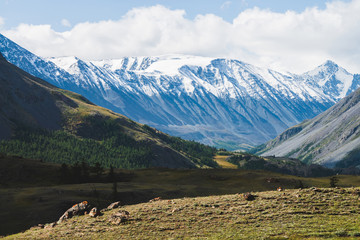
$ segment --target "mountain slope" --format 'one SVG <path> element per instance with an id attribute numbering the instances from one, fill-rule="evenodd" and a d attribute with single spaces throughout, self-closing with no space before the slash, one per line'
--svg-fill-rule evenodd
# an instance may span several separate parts
<path id="1" fill-rule="evenodd" d="M 97 162 L 106 167 L 112 166 L 116 167 L 133 168 L 157 166 L 179 168 L 193 168 L 199 166 L 217 166 L 211 159 L 215 149 L 196 143 L 169 136 L 147 126 L 139 124 L 121 115 L 93 104 L 80 95 L 64 90 L 59 89 L 48 83 L 27 73 L 6 61 L 0 53 L 0 124 L 1 128 L 0 139 L 0 152 L 8 153 L 31 158 L 38 158 L 48 161 L 73 164 L 83 161 L 93 164 Z"/>
<path id="2" fill-rule="evenodd" d="M 51 92 L 55 91 L 55 87 L 40 79 L 35 78 L 29 74 L 25 73 L 21 70 L 9 65 L 0 53 L 0 82 L 1 86 L 0 91 L 0 129 L 0 139 L 11 137 L 12 129 L 16 124 L 17 119 L 22 119 L 22 121 L 37 127 L 41 127 L 49 129 L 60 129 L 61 121 L 61 111 L 56 105 L 56 95 Z"/>
<path id="3" fill-rule="evenodd" d="M 349 152 L 355 154 L 360 146 L 360 88 L 353 93 L 343 99 L 326 111 L 313 119 L 304 122 L 287 130 L 272 141 L 268 142 L 262 151 L 262 155 L 267 155 L 286 156 L 298 158 L 304 161 L 318 163 L 323 165 L 332 166 L 348 158 Z M 342 167 L 356 166 L 360 164 L 357 157 L 356 161 L 352 161 L 342 165 Z"/>
<path id="4" fill-rule="evenodd" d="M 307 73 L 300 75 L 280 73 L 272 70 L 259 68 L 236 60 L 177 55 L 172 55 L 153 57 L 128 57 L 120 59 L 97 61 L 84 61 L 75 57 L 67 57 L 44 59 L 36 56 L 0 35 L 0 50 L 9 61 L 36 76 L 42 78 L 59 87 L 77 92 L 97 104 L 171 134 L 213 145 L 225 147 L 229 149 L 238 149 L 242 144 L 255 145 L 260 144 L 275 137 L 286 129 L 306 119 L 312 118 L 327 109 L 344 96 L 360 86 L 360 82 L 344 69 L 330 61 Z"/>

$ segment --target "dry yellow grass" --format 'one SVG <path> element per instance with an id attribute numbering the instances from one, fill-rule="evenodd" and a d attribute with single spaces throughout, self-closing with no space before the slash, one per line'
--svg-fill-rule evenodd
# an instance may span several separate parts
<path id="1" fill-rule="evenodd" d="M 214 158 L 214 160 L 218 163 L 220 167 L 227 169 L 237 169 L 237 166 L 225 160 L 230 156 L 216 155 Z"/>

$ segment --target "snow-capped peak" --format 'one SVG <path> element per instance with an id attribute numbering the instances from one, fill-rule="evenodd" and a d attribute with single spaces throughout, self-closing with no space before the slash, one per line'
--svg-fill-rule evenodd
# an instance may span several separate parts
<path id="1" fill-rule="evenodd" d="M 54 57 L 48 58 L 46 59 L 52 62 L 64 70 L 69 72 L 70 73 L 74 73 L 71 71 L 74 64 L 77 64 L 80 59 L 74 56 L 66 56 L 62 57 Z"/>
<path id="2" fill-rule="evenodd" d="M 104 67 L 112 71 L 121 70 L 128 70 L 132 71 L 141 72 L 145 74 L 161 74 L 165 75 L 172 76 L 180 74 L 179 69 L 185 65 L 190 66 L 196 66 L 205 67 L 211 63 L 214 58 L 196 56 L 176 54 L 169 55 L 164 55 L 148 57 L 125 57 L 120 59 L 116 59 L 95 61 L 91 61 L 92 64 L 99 67 Z"/>
<path id="3" fill-rule="evenodd" d="M 307 72 L 302 75 L 302 78 L 313 85 L 323 89 L 324 93 L 328 94 L 334 99 L 338 100 L 346 96 L 350 89 L 352 85 L 353 79 L 353 74 L 349 73 L 343 68 L 339 66 L 334 62 L 329 60 L 323 64 L 311 71 Z"/>

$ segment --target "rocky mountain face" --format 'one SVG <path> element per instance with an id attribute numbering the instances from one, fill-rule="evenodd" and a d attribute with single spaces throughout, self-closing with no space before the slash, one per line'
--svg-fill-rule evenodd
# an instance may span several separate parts
<path id="1" fill-rule="evenodd" d="M 264 156 L 274 155 L 277 156 L 285 156 L 297 158 L 310 163 L 317 163 L 331 167 L 337 166 L 340 167 L 354 167 L 360 164 L 359 158 L 360 136 L 360 88 L 343 99 L 326 111 L 318 116 L 310 120 L 304 122 L 287 130 L 272 141 L 268 142 L 260 152 Z M 359 79 L 357 74 L 354 79 Z"/>
<path id="2" fill-rule="evenodd" d="M 95 105 L 82 96 L 69 91 L 60 89 L 41 79 L 35 77 L 6 61 L 0 53 L 0 152 L 13 155 L 63 163 L 75 164 L 84 161 L 91 165 L 98 163 L 105 167 L 113 166 L 126 168 L 149 167 L 192 168 L 203 166 L 209 166 L 213 163 L 212 158 L 214 149 L 204 145 L 175 138 L 144 125 L 136 123 L 126 117 Z"/>
<path id="3" fill-rule="evenodd" d="M 301 75 L 277 72 L 269 69 L 260 68 L 237 60 L 227 59 L 219 59 L 179 55 L 172 55 L 153 57 L 128 57 L 120 59 L 97 61 L 84 61 L 75 57 L 66 57 L 43 59 L 22 48 L 0 34 L 0 50 L 7 60 L 33 75 L 41 78 L 59 87 L 73 91 L 83 95 L 94 103 L 171 134 L 204 143 L 233 150 L 252 145 L 258 145 L 275 137 L 286 129 L 306 119 L 312 118 L 329 108 L 340 99 L 360 86 L 359 78 L 348 72 L 333 62 L 329 61 L 313 70 Z"/>

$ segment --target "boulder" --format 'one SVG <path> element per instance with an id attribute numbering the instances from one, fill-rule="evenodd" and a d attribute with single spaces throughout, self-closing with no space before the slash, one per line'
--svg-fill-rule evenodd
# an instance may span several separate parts
<path id="1" fill-rule="evenodd" d="M 45 224 L 44 229 L 49 229 L 54 228 L 57 224 L 58 223 L 55 222 L 51 223 Z"/>
<path id="2" fill-rule="evenodd" d="M 128 221 L 130 219 L 130 215 L 128 211 L 122 210 L 112 215 L 109 220 L 112 224 L 119 225 L 121 223 Z"/>
<path id="3" fill-rule="evenodd" d="M 151 202 L 160 201 L 161 199 L 161 197 L 157 197 L 148 201 Z"/>
<path id="4" fill-rule="evenodd" d="M 91 209 L 89 213 L 90 218 L 91 217 L 95 217 L 100 216 L 101 213 L 100 212 L 98 209 L 98 208 L 95 207 Z"/>
<path id="5" fill-rule="evenodd" d="M 83 215 L 91 209 L 90 206 L 90 205 L 87 201 L 83 201 L 83 202 L 76 204 L 67 210 L 59 219 L 57 223 L 60 223 L 67 219 L 74 217 L 72 216 Z"/>
<path id="6" fill-rule="evenodd" d="M 247 193 L 243 194 L 244 199 L 248 201 L 252 201 L 255 200 L 255 196 L 250 193 Z"/>
<path id="7" fill-rule="evenodd" d="M 116 201 L 118 202 L 114 202 L 110 204 L 107 208 L 109 210 L 117 208 L 121 206 L 121 205 L 120 201 Z"/>

